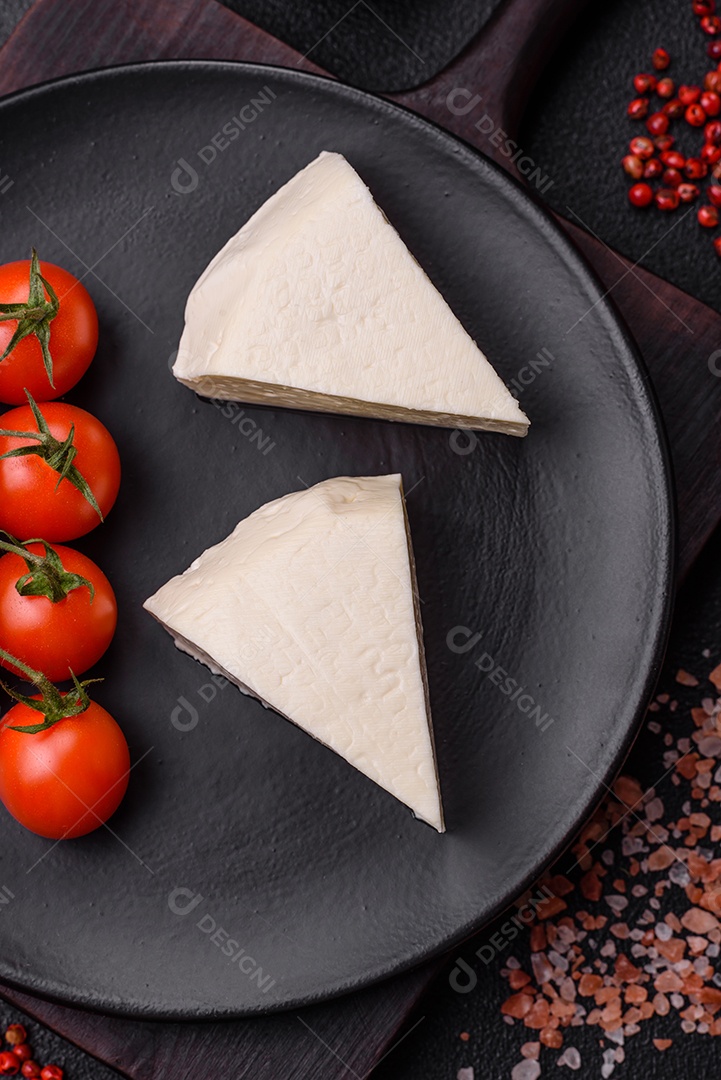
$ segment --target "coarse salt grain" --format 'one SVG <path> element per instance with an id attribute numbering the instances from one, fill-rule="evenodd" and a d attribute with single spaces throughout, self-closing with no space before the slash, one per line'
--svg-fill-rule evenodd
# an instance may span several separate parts
<path id="1" fill-rule="evenodd" d="M 721 752 L 721 739 L 716 735 L 710 735 L 702 739 L 698 744 L 699 752 L 705 757 L 718 757 Z"/>
<path id="2" fill-rule="evenodd" d="M 544 953 L 534 953 L 531 957 L 531 963 L 536 983 L 541 984 L 549 982 L 553 975 L 553 969 Z"/>
<path id="3" fill-rule="evenodd" d="M 683 1031 L 721 1036 L 721 1016 L 713 1018 L 721 1003 L 721 973 L 715 973 L 710 962 L 721 952 L 721 927 L 714 913 L 721 911 L 721 860 L 714 849 L 701 843 L 721 843 L 721 828 L 705 810 L 714 802 L 721 802 L 721 766 L 714 760 L 721 755 L 721 702 L 705 698 L 702 709 L 691 709 L 695 730 L 692 740 L 684 735 L 675 741 L 670 731 L 664 734 L 671 786 L 685 785 L 682 815 L 674 822 L 662 823 L 666 812 L 662 798 L 651 789 L 645 794 L 637 780 L 624 774 L 614 783 L 614 794 L 587 826 L 573 850 L 581 870 L 580 891 L 591 907 L 602 898 L 617 916 L 628 906 L 627 891 L 637 899 L 649 892 L 645 886 L 628 882 L 641 870 L 654 874 L 647 909 L 626 924 L 580 909 L 574 913 L 572 899 L 546 916 L 531 959 L 538 987 L 516 980 L 530 1001 L 508 1006 L 525 1026 L 540 1029 L 538 1046 L 562 1047 L 564 1028 L 597 1024 L 601 1048 L 607 1039 L 623 1055 L 623 1040 L 638 1033 L 644 1020 L 677 1010 Z M 681 888 L 688 899 L 680 921 L 671 911 L 659 916 L 671 884 Z M 612 848 L 593 853 L 594 845 L 617 824 L 621 831 L 619 859 Z M 580 1053 L 566 1046 L 557 1063 L 576 1070 L 581 1066 Z M 552 887 L 555 895 L 566 896 L 576 887 L 570 878 L 559 874 L 547 880 L 563 885 L 562 893 Z M 603 1053 L 602 1075 L 609 1076 L 621 1058 Z M 645 797 L 645 820 L 625 812 Z M 600 929 L 613 936 L 599 942 L 587 931 Z M 618 953 L 613 938 L 635 942 Z M 687 686 L 699 684 L 695 677 L 689 674 Z M 577 991 L 589 1007 L 574 999 Z M 665 844 L 673 835 L 674 850 Z M 503 1016 L 507 1023 L 515 1023 L 511 1015 Z M 666 1040 L 654 1040 L 664 1050 Z M 598 984 L 590 985 L 591 971 Z M 614 875 L 607 872 L 618 861 Z"/>
<path id="4" fill-rule="evenodd" d="M 541 1064 L 536 1060 L 525 1058 L 516 1064 L 511 1072 L 511 1080 L 537 1080 L 541 1073 Z"/>
<path id="5" fill-rule="evenodd" d="M 690 876 L 686 867 L 682 864 L 678 862 L 674 862 L 669 871 L 669 877 L 672 882 L 680 887 L 684 887 L 690 883 Z"/>
<path id="6" fill-rule="evenodd" d="M 563 972 L 567 972 L 569 965 L 568 960 L 563 956 L 562 956 L 555 950 L 549 950 L 547 955 L 550 963 L 557 969 Z"/>
<path id="7" fill-rule="evenodd" d="M 581 1068 L 581 1059 L 579 1051 L 574 1047 L 568 1047 L 557 1061 L 557 1065 L 562 1066 L 568 1066 L 573 1072 Z"/>

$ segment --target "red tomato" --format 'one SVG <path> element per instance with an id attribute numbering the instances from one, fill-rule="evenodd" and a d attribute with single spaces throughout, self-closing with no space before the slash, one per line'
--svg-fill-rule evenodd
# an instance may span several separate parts
<path id="1" fill-rule="evenodd" d="M 49 322 L 49 350 L 52 360 L 53 386 L 48 379 L 38 338 L 33 333 L 19 341 L 0 365 L 0 400 L 13 405 L 25 402 L 25 388 L 36 401 L 47 401 L 62 396 L 75 385 L 88 368 L 95 354 L 98 341 L 98 319 L 92 299 L 86 289 L 71 273 L 51 263 L 41 262 L 40 272 L 56 293 L 59 303 L 57 314 Z M 0 303 L 23 303 L 29 300 L 31 260 L 21 260 L 0 266 Z M 0 356 L 5 352 L 18 326 L 18 319 L 0 323 Z M 49 299 L 47 290 L 43 289 L 44 296 Z"/>
<path id="2" fill-rule="evenodd" d="M 100 522 L 100 517 L 89 501 L 66 477 L 59 481 L 59 474 L 40 456 L 34 455 L 0 459 L 0 528 L 20 539 L 42 538 L 49 541 L 67 541 L 86 534 Z M 52 436 L 59 441 L 65 440 L 74 424 L 74 445 L 78 452 L 72 463 L 87 482 L 104 517 L 114 505 L 120 482 L 120 460 L 114 440 L 102 423 L 85 410 L 61 402 L 48 402 L 40 408 Z M 7 412 L 0 417 L 0 429 L 32 432 L 39 429 L 29 404 Z M 35 439 L 0 435 L 0 455 L 18 447 L 39 445 Z"/>
<path id="3" fill-rule="evenodd" d="M 84 585 L 71 589 L 64 598 L 54 602 L 46 595 L 20 595 L 16 588 L 17 581 L 28 573 L 28 566 L 21 556 L 9 552 L 0 557 L 0 647 L 32 668 L 41 671 L 53 682 L 69 679 L 71 672 L 79 677 L 99 660 L 111 642 L 117 624 L 117 606 L 114 592 L 105 574 L 86 556 L 68 547 L 58 545 L 55 549 L 65 571 L 91 581 L 95 591 L 92 600 L 89 588 Z M 42 557 L 46 553 L 42 544 L 30 544 L 27 550 Z M 0 664 L 19 675 L 23 674 L 0 658 Z"/>
<path id="4" fill-rule="evenodd" d="M 0 722 L 0 800 L 16 820 L 34 833 L 52 839 L 74 838 L 92 831 L 108 819 L 120 804 L 127 788 L 130 763 L 128 746 L 122 731 L 111 715 L 97 703 L 91 702 L 86 710 L 76 716 L 63 719 L 41 732 L 33 734 L 11 730 L 11 726 L 30 726 L 42 721 L 40 714 L 25 704 L 15 704 Z"/>

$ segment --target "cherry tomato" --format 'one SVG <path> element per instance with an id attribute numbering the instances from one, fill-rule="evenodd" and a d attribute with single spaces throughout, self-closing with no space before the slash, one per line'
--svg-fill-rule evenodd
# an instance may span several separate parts
<path id="1" fill-rule="evenodd" d="M 54 602 L 48 595 L 20 595 L 16 587 L 18 581 L 31 572 L 21 555 L 9 553 L 0 556 L 0 646 L 32 668 L 42 671 L 51 681 L 67 680 L 71 674 L 81 675 L 96 663 L 108 648 L 115 631 L 117 620 L 117 603 L 110 582 L 97 565 L 84 555 L 68 547 L 58 546 L 54 549 L 66 573 L 86 579 L 95 588 L 93 597 L 88 586 L 83 584 L 71 589 L 64 598 Z M 28 551 L 39 556 L 45 555 L 43 544 L 28 544 Z M 0 664 L 18 674 L 22 673 L 0 658 Z"/>
<path id="2" fill-rule="evenodd" d="M 82 283 L 68 271 L 51 263 L 40 262 L 40 272 L 52 288 L 59 302 L 57 313 L 48 322 L 49 335 L 48 348 L 52 362 L 53 386 L 49 379 L 44 365 L 40 339 L 32 333 L 20 340 L 0 365 L 0 400 L 12 404 L 24 403 L 26 388 L 36 401 L 47 401 L 62 396 L 75 385 L 88 368 L 95 354 L 98 341 L 98 319 L 92 299 Z M 31 260 L 22 260 L 0 265 L 0 304 L 26 303 L 29 297 Z M 17 329 L 18 319 L 0 322 L 0 357 L 4 353 Z M 50 298 L 46 288 L 41 286 L 41 295 L 47 302 Z"/>
<path id="3" fill-rule="evenodd" d="M 20 457 L 0 458 L 0 528 L 20 539 L 40 537 L 49 541 L 67 541 L 86 534 L 100 522 L 101 518 L 86 497 L 65 476 L 59 481 L 59 473 L 40 456 L 33 454 Z M 61 402 L 50 402 L 42 405 L 40 410 L 52 437 L 63 442 L 74 424 L 74 445 L 77 451 L 72 463 L 87 483 L 104 518 L 114 504 L 120 484 L 120 460 L 114 440 L 102 423 L 85 410 Z M 38 426 L 30 405 L 24 405 L 0 415 L 0 429 L 28 432 L 38 431 Z M 25 446 L 38 446 L 38 439 L 0 435 L 0 456 L 9 450 Z"/>
<path id="4" fill-rule="evenodd" d="M 94 701 L 82 713 L 61 720 L 45 730 L 34 734 L 12 730 L 12 726 L 31 726 L 43 720 L 39 713 L 22 703 L 14 705 L 0 722 L 0 800 L 18 822 L 36 834 L 52 839 L 67 839 L 85 835 L 98 827 L 112 815 L 121 802 L 127 788 L 130 763 L 128 746 L 120 727 L 109 713 Z"/>

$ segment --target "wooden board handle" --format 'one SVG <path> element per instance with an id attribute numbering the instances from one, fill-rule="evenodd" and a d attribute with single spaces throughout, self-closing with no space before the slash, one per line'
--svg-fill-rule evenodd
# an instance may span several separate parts
<path id="1" fill-rule="evenodd" d="M 505 148 L 505 138 L 514 139 L 534 87 L 550 56 L 577 15 L 584 9 L 589 0 L 508 0 L 500 4 L 487 24 L 455 60 L 438 75 L 417 89 L 387 96 L 393 100 L 433 120 L 493 158 L 509 171 L 519 175 L 516 164 Z"/>

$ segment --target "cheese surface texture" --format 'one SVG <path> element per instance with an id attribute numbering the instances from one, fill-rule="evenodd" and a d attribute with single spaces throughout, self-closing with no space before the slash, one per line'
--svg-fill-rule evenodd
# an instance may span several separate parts
<path id="1" fill-rule="evenodd" d="M 170 580 L 143 606 L 173 634 L 177 645 L 309 733 L 401 801 L 440 832 L 444 828 L 429 709 L 421 626 L 413 563 L 400 475 L 334 478 L 267 504 L 240 522 L 231 535 L 196 559 L 184 573 Z"/>
<path id="2" fill-rule="evenodd" d="M 385 217 L 362 180 L 341 154 L 324 152 L 271 197 L 212 260 L 190 293 L 185 312 L 185 325 L 173 371 L 178 380 L 205 396 L 451 427 L 485 428 L 525 436 L 529 423 L 518 404 Z"/>

